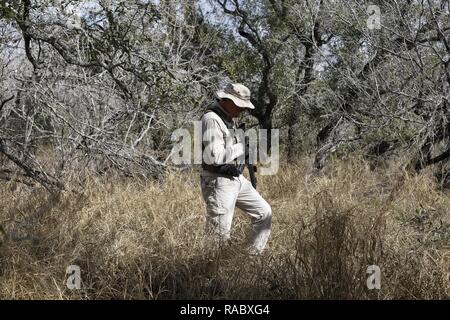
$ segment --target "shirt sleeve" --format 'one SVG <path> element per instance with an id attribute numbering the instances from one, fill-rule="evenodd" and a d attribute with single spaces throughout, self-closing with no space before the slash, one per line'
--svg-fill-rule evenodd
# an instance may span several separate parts
<path id="1" fill-rule="evenodd" d="M 202 121 L 203 138 L 204 150 L 203 155 L 203 159 L 206 164 L 218 166 L 224 164 L 229 163 L 244 154 L 244 147 L 242 143 L 230 144 L 227 145 L 227 143 L 224 139 L 222 131 L 218 122 L 214 119 L 206 119 Z"/>

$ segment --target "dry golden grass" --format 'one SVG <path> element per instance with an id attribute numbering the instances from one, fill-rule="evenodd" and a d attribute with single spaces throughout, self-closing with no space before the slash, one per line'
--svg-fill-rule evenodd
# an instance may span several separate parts
<path id="1" fill-rule="evenodd" d="M 448 299 L 450 295 L 450 196 L 440 192 L 429 174 L 411 176 L 401 171 L 396 163 L 372 171 L 367 163 L 356 157 L 348 160 L 334 161 L 320 176 L 308 173 L 310 159 L 301 159 L 297 165 L 283 165 L 276 176 L 259 177 L 259 190 L 273 208 L 273 232 L 266 252 L 261 257 L 248 257 L 240 249 L 249 222 L 239 210 L 235 217 L 233 253 L 227 257 L 214 257 L 203 234 L 204 206 L 200 193 L 199 179 L 196 173 L 168 174 L 164 181 L 144 182 L 111 178 L 107 180 L 89 177 L 80 193 L 64 192 L 59 198 L 51 198 L 44 191 L 10 183 L 1 183 L 0 188 L 0 222 L 9 236 L 0 249 L 0 299 L 99 299 L 108 298 L 131 299 L 225 298 L 320 299 L 389 299 L 398 298 L 427 299 Z M 70 265 L 80 265 L 83 289 L 70 291 L 66 286 L 66 268 Z M 380 265 L 382 273 L 381 290 L 367 290 L 367 265 Z M 215 269 L 209 268 L 211 259 L 217 263 Z"/>

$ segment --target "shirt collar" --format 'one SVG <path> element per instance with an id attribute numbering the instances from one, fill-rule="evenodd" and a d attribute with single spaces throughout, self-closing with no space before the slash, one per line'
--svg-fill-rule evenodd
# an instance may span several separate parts
<path id="1" fill-rule="evenodd" d="M 215 100 L 214 105 L 213 103 L 213 107 L 220 109 L 227 117 L 227 119 L 223 119 L 226 121 L 230 123 L 234 123 L 234 120 L 230 115 L 220 104 L 218 100 Z"/>

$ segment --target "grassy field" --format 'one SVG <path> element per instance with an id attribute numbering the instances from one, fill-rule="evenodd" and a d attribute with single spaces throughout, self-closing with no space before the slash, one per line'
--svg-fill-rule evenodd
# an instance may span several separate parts
<path id="1" fill-rule="evenodd" d="M 369 164 L 356 157 L 348 160 L 334 160 L 321 175 L 309 175 L 310 159 L 304 158 L 295 165 L 283 165 L 276 176 L 260 176 L 258 188 L 273 209 L 273 231 L 266 252 L 260 257 L 249 257 L 241 250 L 249 220 L 237 209 L 234 223 L 233 244 L 227 256 L 213 255 L 203 234 L 205 208 L 200 193 L 199 178 L 196 173 L 168 174 L 164 180 L 151 182 L 110 178 L 87 177 L 80 186 L 72 186 L 78 193 L 67 191 L 54 199 L 43 191 L 10 182 L 0 182 L 0 223 L 4 229 L 0 251 L 0 299 L 135 299 L 224 298 L 247 299 L 261 298 L 284 299 L 448 299 L 450 295 L 450 195 L 440 190 L 429 173 L 410 175 L 400 169 L 399 160 L 371 170 Z M 82 289 L 70 291 L 66 286 L 66 267 L 77 264 L 81 269 Z M 368 290 L 366 268 L 377 264 L 381 270 L 381 290 Z"/>

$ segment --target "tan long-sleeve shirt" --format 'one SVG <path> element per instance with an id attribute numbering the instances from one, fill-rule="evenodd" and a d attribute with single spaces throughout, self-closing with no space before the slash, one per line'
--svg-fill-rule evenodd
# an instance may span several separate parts
<path id="1" fill-rule="evenodd" d="M 233 163 L 234 160 L 244 154 L 244 146 L 240 140 L 239 135 L 235 135 L 232 131 L 236 130 L 236 125 L 235 121 L 227 126 L 222 118 L 214 112 L 210 111 L 205 113 L 202 118 L 202 128 L 204 152 L 203 153 L 203 161 L 207 164 L 216 166 L 229 163 Z M 214 108 L 221 108 L 216 101 Z"/>

